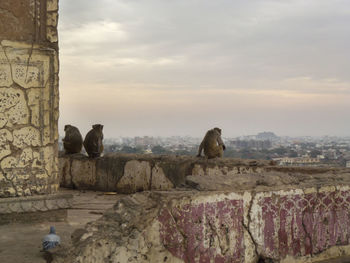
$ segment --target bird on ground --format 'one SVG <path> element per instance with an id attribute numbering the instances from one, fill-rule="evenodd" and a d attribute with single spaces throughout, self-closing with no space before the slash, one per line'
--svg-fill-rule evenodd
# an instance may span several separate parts
<path id="1" fill-rule="evenodd" d="M 43 238 L 42 242 L 43 250 L 46 251 L 55 247 L 59 245 L 60 243 L 60 238 L 56 233 L 55 227 L 51 226 L 50 229 L 50 233 Z"/>

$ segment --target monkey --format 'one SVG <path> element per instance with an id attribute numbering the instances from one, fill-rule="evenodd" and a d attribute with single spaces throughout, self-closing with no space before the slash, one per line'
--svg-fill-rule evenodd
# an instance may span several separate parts
<path id="1" fill-rule="evenodd" d="M 92 125 L 92 129 L 88 132 L 84 140 L 84 147 L 87 153 L 90 158 L 100 157 L 100 156 L 104 149 L 102 141 L 103 141 L 103 134 L 102 129 L 103 131 L 103 125 L 99 124 L 94 124 L 96 125 Z"/>
<path id="2" fill-rule="evenodd" d="M 200 157 L 201 155 L 202 150 L 204 150 L 204 152 L 205 156 L 209 159 L 217 157 L 223 157 L 223 152 L 226 148 L 221 138 L 221 129 L 216 127 L 214 129 L 208 130 L 206 134 L 199 147 L 197 157 Z"/>
<path id="3" fill-rule="evenodd" d="M 64 129 L 65 133 L 65 137 L 62 139 L 64 148 L 66 154 L 73 154 L 78 153 L 81 151 L 83 144 L 83 140 L 82 136 L 77 127 L 70 125 L 65 125 Z"/>

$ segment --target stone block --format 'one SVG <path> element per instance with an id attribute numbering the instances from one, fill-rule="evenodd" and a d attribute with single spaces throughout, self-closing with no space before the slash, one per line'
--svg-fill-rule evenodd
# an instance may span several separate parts
<path id="1" fill-rule="evenodd" d="M 33 146 L 33 147 L 37 146 L 41 146 L 41 138 L 40 131 L 33 127 L 29 126 L 22 128 L 18 129 L 13 132 L 13 145 L 17 147 L 18 148 L 23 148 L 26 146 Z"/>
<path id="2" fill-rule="evenodd" d="M 31 201 L 21 201 L 20 203 L 21 207 L 21 211 L 19 212 L 32 212 L 33 210 L 32 205 L 33 205 Z"/>
<path id="3" fill-rule="evenodd" d="M 51 12 L 47 13 L 47 26 L 57 27 L 58 16 L 57 12 Z"/>
<path id="4" fill-rule="evenodd" d="M 54 199 L 45 199 L 47 200 L 43 200 L 45 201 L 45 205 L 48 209 L 49 210 L 54 210 L 60 208 L 61 208 L 57 203 L 58 201 Z"/>
<path id="5" fill-rule="evenodd" d="M 115 156 L 111 156 L 107 154 L 101 158 L 98 158 L 96 163 L 97 167 L 97 182 L 96 189 L 103 191 L 116 191 L 117 184 L 124 174 L 124 170 L 125 164 L 131 159 L 129 158 L 120 156 L 120 158 L 115 158 Z"/>
<path id="6" fill-rule="evenodd" d="M 34 202 L 33 203 L 33 207 L 34 211 L 41 211 L 41 212 L 49 210 L 46 206 L 45 201 L 46 200 L 38 200 Z"/>
<path id="7" fill-rule="evenodd" d="M 11 154 L 12 152 L 10 148 L 10 144 L 13 140 L 13 137 L 10 131 L 6 129 L 0 129 L 0 159 L 2 159 L 7 156 Z"/>
<path id="8" fill-rule="evenodd" d="M 116 188 L 117 192 L 122 193 L 134 193 L 140 191 L 150 190 L 151 168 L 150 163 L 146 161 L 141 161 L 133 160 L 127 162 L 124 169 L 124 174 L 117 184 Z"/>
<path id="9" fill-rule="evenodd" d="M 91 159 L 85 158 L 87 159 L 73 159 L 71 163 L 71 169 L 72 183 L 75 188 L 80 189 L 94 189 L 96 182 L 96 159 Z"/>
<path id="10" fill-rule="evenodd" d="M 73 186 L 71 171 L 71 161 L 69 158 L 61 157 L 59 160 L 58 164 L 59 164 L 60 185 L 61 187 L 65 187 L 72 188 Z"/>
<path id="11" fill-rule="evenodd" d="M 48 12 L 53 11 L 58 11 L 58 0 L 47 0 L 47 10 Z"/>
<path id="12" fill-rule="evenodd" d="M 151 186 L 151 190 L 168 190 L 174 188 L 174 184 L 167 178 L 162 168 L 160 167 L 156 164 L 152 169 L 152 175 Z"/>
<path id="13" fill-rule="evenodd" d="M 1 101 L 0 112 L 3 112 L 7 121 L 6 126 L 11 127 L 14 125 L 28 124 L 29 120 L 29 110 L 27 106 L 24 94 L 22 90 L 15 88 L 0 88 L 0 99 Z"/>
<path id="14" fill-rule="evenodd" d="M 1 129 L 6 125 L 8 121 L 7 118 L 4 113 L 0 113 L 0 129 Z"/>
<path id="15" fill-rule="evenodd" d="M 8 204 L 6 203 L 0 203 L 0 215 L 2 214 L 6 214 L 11 212 L 9 209 Z"/>
<path id="16" fill-rule="evenodd" d="M 10 65 L 4 50 L 2 46 L 0 44 L 0 87 L 10 87 L 12 84 L 13 83 L 11 75 L 11 65 Z"/>
<path id="17" fill-rule="evenodd" d="M 22 212 L 22 210 L 21 203 L 19 202 L 10 202 L 12 203 L 8 203 L 8 207 L 10 212 L 13 213 L 18 213 Z"/>
<path id="18" fill-rule="evenodd" d="M 48 27 L 47 28 L 47 40 L 51 42 L 58 42 L 58 37 L 57 28 L 55 27 L 50 26 Z"/>

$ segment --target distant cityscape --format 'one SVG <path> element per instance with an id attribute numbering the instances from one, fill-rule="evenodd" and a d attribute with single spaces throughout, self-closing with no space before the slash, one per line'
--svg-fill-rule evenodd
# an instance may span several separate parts
<path id="1" fill-rule="evenodd" d="M 275 161 L 278 165 L 303 166 L 323 166 L 350 167 L 350 137 L 333 137 L 329 136 L 319 137 L 310 137 L 312 136 L 298 137 L 278 136 L 271 132 L 262 132 L 255 135 L 241 136 L 233 138 L 223 137 L 223 140 L 226 146 L 224 157 L 251 159 L 262 159 Z M 198 138 L 186 136 L 158 137 L 144 136 L 142 137 L 128 137 L 108 138 L 104 140 L 104 153 L 114 152 L 121 153 L 156 154 L 190 155 L 195 156 L 202 138 Z M 62 142 L 60 139 L 60 147 L 62 150 Z"/>

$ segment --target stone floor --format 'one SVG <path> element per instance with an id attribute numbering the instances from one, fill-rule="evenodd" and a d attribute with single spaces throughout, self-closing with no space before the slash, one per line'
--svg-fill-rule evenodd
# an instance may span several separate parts
<path id="1" fill-rule="evenodd" d="M 41 252 L 41 241 L 43 236 L 47 234 L 51 225 L 55 226 L 57 234 L 61 237 L 61 242 L 68 244 L 71 242 L 71 235 L 74 230 L 78 228 L 82 228 L 87 222 L 96 220 L 98 218 L 102 215 L 103 211 L 113 206 L 122 195 L 104 194 L 106 193 L 91 191 L 82 191 L 61 189 L 60 192 L 73 194 L 74 198 L 73 207 L 68 210 L 68 217 L 67 222 L 48 223 L 28 224 L 16 224 L 0 225 L 0 263 L 43 263 L 47 262 L 43 257 L 45 253 Z"/>

